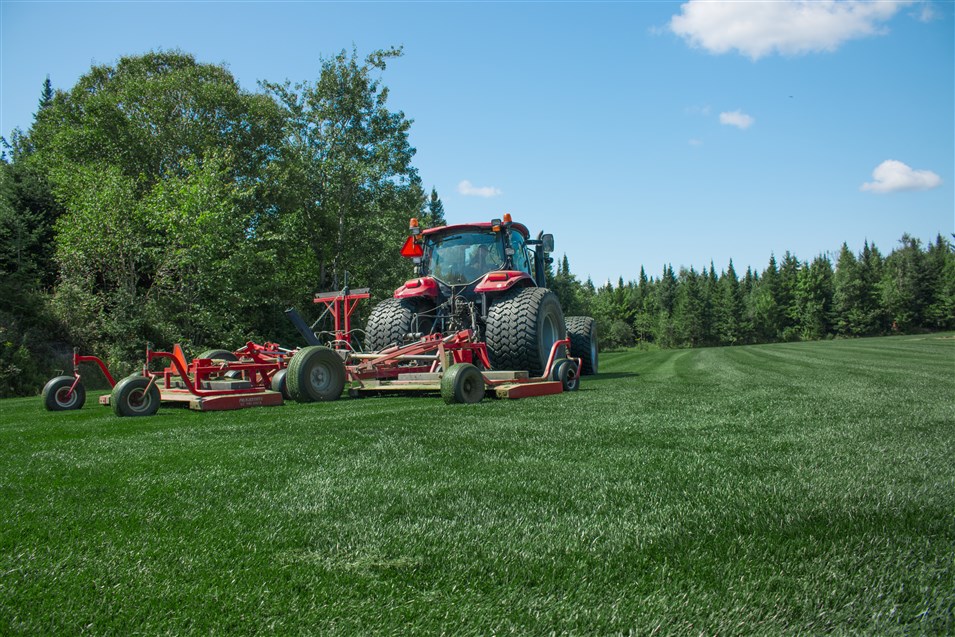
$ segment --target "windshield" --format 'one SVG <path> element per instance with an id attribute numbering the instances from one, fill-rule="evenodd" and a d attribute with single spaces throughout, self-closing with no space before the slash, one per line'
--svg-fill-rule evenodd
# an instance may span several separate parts
<path id="1" fill-rule="evenodd" d="M 500 236 L 492 232 L 468 232 L 441 237 L 432 241 L 428 258 L 428 272 L 436 278 L 448 284 L 457 285 L 469 283 L 479 278 L 488 272 L 501 269 L 505 260 Z"/>

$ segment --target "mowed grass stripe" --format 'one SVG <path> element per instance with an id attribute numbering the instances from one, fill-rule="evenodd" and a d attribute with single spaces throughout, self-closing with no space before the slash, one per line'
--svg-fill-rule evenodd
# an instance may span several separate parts
<path id="1" fill-rule="evenodd" d="M 378 398 L 206 414 L 164 408 L 154 419 L 119 419 L 92 403 L 77 413 L 46 414 L 37 399 L 0 402 L 0 632 L 185 633 L 583 633 L 777 633 L 782 632 L 941 633 L 952 632 L 955 534 L 955 412 L 955 340 L 932 337 L 898 337 L 885 339 L 604 355 L 601 376 L 583 381 L 581 392 L 546 398 L 450 407 L 435 398 Z"/>

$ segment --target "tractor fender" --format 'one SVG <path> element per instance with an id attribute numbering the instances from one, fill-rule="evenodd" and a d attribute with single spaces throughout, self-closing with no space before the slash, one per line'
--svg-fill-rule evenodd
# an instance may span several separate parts
<path id="1" fill-rule="evenodd" d="M 418 298 L 424 297 L 434 299 L 438 297 L 439 293 L 439 286 L 433 277 L 420 277 L 408 281 L 401 287 L 396 290 L 393 297 L 397 299 Z"/>
<path id="2" fill-rule="evenodd" d="M 481 282 L 475 288 L 475 293 L 494 293 L 507 291 L 515 287 L 534 287 L 533 279 L 526 272 L 510 270 L 511 271 L 497 271 L 491 272 L 484 276 Z"/>

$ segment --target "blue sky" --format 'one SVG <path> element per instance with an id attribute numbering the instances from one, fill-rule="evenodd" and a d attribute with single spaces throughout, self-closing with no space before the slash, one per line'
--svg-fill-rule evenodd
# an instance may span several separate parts
<path id="1" fill-rule="evenodd" d="M 566 252 L 576 275 L 596 281 L 637 278 L 640 266 L 658 277 L 664 265 L 725 268 L 731 258 L 741 275 L 748 265 L 761 271 L 771 254 L 790 250 L 803 260 L 838 250 L 844 240 L 857 252 L 867 239 L 888 254 L 905 231 L 926 241 L 955 231 L 955 7 L 951 2 L 495 2 L 2 2 L 0 6 L 0 133 L 30 126 L 44 78 L 49 75 L 56 88 L 69 89 L 90 66 L 155 49 L 182 49 L 204 62 L 225 63 L 246 90 L 257 90 L 257 80 L 313 80 L 322 58 L 356 46 L 360 54 L 402 44 L 406 55 L 392 63 L 381 79 L 390 89 L 390 106 L 412 119 L 411 141 L 424 185 L 437 187 L 450 223 L 487 219 L 509 212 L 532 229 L 555 233 L 558 257 Z"/>

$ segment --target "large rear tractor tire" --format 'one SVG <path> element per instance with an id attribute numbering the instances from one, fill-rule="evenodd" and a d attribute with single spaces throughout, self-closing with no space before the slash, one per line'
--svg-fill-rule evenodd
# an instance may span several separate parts
<path id="1" fill-rule="evenodd" d="M 373 309 L 366 326 L 364 347 L 366 351 L 377 352 L 394 345 L 402 345 L 407 334 L 414 332 L 429 333 L 431 329 L 432 321 L 430 317 L 419 317 L 415 319 L 421 309 L 420 302 L 410 299 L 397 299 L 391 298 L 381 302 Z"/>
<path id="2" fill-rule="evenodd" d="M 334 401 L 341 396 L 346 380 L 346 371 L 342 359 L 334 350 L 321 346 L 309 346 L 300 350 L 294 355 L 289 363 L 285 380 L 288 394 L 296 402 Z"/>
<path id="3" fill-rule="evenodd" d="M 533 377 L 542 375 L 553 345 L 556 341 L 564 339 L 566 334 L 563 314 L 557 296 L 546 288 L 520 288 L 509 291 L 493 302 L 489 310 L 486 324 L 485 339 L 492 368 L 499 370 L 527 370 Z M 565 357 L 564 348 L 560 346 L 554 359 Z"/>
<path id="4" fill-rule="evenodd" d="M 484 380 L 480 371 L 475 365 L 467 363 L 459 363 L 451 366 L 441 379 L 441 391 L 442 397 L 447 404 L 472 404 L 480 402 L 484 398 L 485 392 Z"/>
<path id="5" fill-rule="evenodd" d="M 598 373 L 599 356 L 596 323 L 592 317 L 574 316 L 576 317 L 566 317 L 565 322 L 568 335 L 571 341 L 571 357 L 580 358 L 582 363 L 581 375 L 594 375 Z"/>
<path id="6" fill-rule="evenodd" d="M 152 416 L 159 410 L 161 399 L 160 390 L 154 383 L 150 383 L 150 378 L 139 375 L 131 375 L 119 381 L 112 390 L 110 404 L 115 414 L 122 417 L 147 416 Z"/>
<path id="7" fill-rule="evenodd" d="M 81 382 L 77 382 L 71 393 L 70 389 L 75 381 L 75 376 L 58 376 L 47 382 L 42 391 L 42 395 L 45 407 L 48 411 L 55 411 L 76 410 L 82 408 L 85 402 L 86 396 L 85 386 Z"/>

